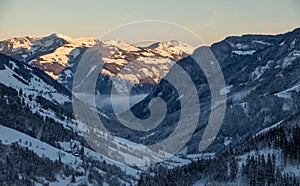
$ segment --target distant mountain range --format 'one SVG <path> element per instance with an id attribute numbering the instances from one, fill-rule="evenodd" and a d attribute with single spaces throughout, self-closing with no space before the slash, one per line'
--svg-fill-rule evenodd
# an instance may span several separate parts
<path id="1" fill-rule="evenodd" d="M 86 49 L 92 46 L 98 42 L 110 51 L 111 54 L 108 58 L 102 59 L 105 63 L 100 76 L 107 76 L 111 79 L 120 78 L 125 81 L 137 84 L 156 84 L 167 74 L 173 63 L 192 53 L 194 49 L 192 46 L 176 41 L 167 41 L 159 43 L 156 43 L 148 47 L 137 47 L 120 40 L 112 40 L 100 41 L 95 38 L 72 38 L 59 34 L 54 34 L 44 37 L 26 37 L 14 38 L 3 41 L 0 42 L 0 52 L 13 57 L 18 60 L 39 68 L 44 71 L 53 78 L 70 89 L 73 76 L 76 68 L 76 64 Z M 105 81 L 102 85 L 111 83 Z M 102 91 L 106 93 L 105 90 L 100 90 Z"/>

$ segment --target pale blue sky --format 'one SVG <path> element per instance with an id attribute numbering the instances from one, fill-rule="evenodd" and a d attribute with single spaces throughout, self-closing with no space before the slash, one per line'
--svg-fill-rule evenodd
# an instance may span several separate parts
<path id="1" fill-rule="evenodd" d="M 173 22 L 188 28 L 200 36 L 205 42 L 210 43 L 220 40 L 229 35 L 240 35 L 246 33 L 280 33 L 300 27 L 300 2 L 297 0 L 253 0 L 249 1 L 241 0 L 211 0 L 209 1 L 195 0 L 103 0 L 0 0 L 0 40 L 5 39 L 10 37 L 31 35 L 36 36 L 47 35 L 51 33 L 61 33 L 72 37 L 87 36 L 98 37 L 103 33 L 115 27 L 129 22 L 147 19 L 163 20 Z"/>

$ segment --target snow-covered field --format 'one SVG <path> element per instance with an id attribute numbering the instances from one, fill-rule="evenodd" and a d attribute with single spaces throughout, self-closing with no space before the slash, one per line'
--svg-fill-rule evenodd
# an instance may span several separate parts
<path id="1" fill-rule="evenodd" d="M 16 62 L 10 61 L 10 64 L 12 64 L 12 69 L 6 67 L 6 69 L 0 71 L 0 82 L 5 85 L 9 87 L 11 87 L 17 90 L 18 92 L 21 88 L 23 92 L 26 96 L 32 95 L 35 97 L 39 95 L 41 95 L 45 98 L 51 101 L 53 101 L 57 103 L 62 104 L 66 102 L 70 102 L 70 98 L 67 96 L 63 94 L 57 93 L 57 90 L 53 87 L 46 83 L 38 77 L 33 74 L 33 78 L 30 79 L 30 83 L 28 83 L 28 81 L 24 79 L 13 70 L 14 68 L 18 68 L 15 63 Z M 24 82 L 20 81 L 19 79 L 22 79 L 23 81 Z M 29 84 L 22 83 L 26 82 Z M 18 79 L 16 77 L 20 78 Z"/>

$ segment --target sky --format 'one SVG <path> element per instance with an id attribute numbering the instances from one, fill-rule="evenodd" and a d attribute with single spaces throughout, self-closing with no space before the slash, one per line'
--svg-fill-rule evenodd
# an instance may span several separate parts
<path id="1" fill-rule="evenodd" d="M 199 36 L 204 41 L 209 44 L 223 39 L 227 36 L 233 35 L 252 34 L 274 34 L 281 33 L 292 30 L 300 26 L 300 0 L 253 0 L 249 1 L 241 0 L 212 0 L 208 1 L 196 0 L 0 0 L 0 40 L 21 36 L 41 36 L 48 35 L 52 33 L 59 33 L 74 37 L 98 37 L 103 34 L 114 28 L 131 22 L 145 20 L 162 20 L 180 25 L 190 30 Z"/>

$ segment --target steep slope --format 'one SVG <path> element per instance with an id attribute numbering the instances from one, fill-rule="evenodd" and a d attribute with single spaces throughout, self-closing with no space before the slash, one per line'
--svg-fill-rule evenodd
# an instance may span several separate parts
<path id="1" fill-rule="evenodd" d="M 0 145 L 1 151 L 0 156 L 1 168 L 4 168 L 0 175 L 1 179 L 1 184 L 7 185 L 16 184 L 60 184 L 64 183 L 67 184 L 71 182 L 71 177 L 76 177 L 76 185 L 85 184 L 94 184 L 98 185 L 104 182 L 111 184 L 119 184 L 124 183 L 131 184 L 135 182 L 139 170 L 118 164 L 93 151 L 82 137 L 77 126 L 77 122 L 73 118 L 70 95 L 69 91 L 39 69 L 31 67 L 10 57 L 0 54 L 0 102 L 1 106 L 0 111 L 0 126 L 1 130 L 0 141 Z M 24 156 L 35 159 L 37 161 L 32 161 L 23 157 Z M 13 164 L 9 162 L 23 162 L 20 164 Z M 37 168 L 37 166 L 46 165 L 42 168 Z M 16 155 L 9 155 L 13 153 Z M 21 179 L 14 179 L 17 177 Z"/>
<path id="2" fill-rule="evenodd" d="M 227 94 L 227 107 L 222 127 L 217 137 L 214 142 L 207 151 L 220 152 L 228 148 L 230 143 L 235 146 L 259 131 L 293 115 L 299 111 L 299 101 L 300 93 L 299 89 L 300 79 L 300 55 L 298 55 L 300 47 L 300 28 L 285 34 L 272 36 L 256 35 L 247 35 L 239 37 L 230 37 L 222 41 L 211 46 L 212 51 L 218 59 L 224 75 L 227 87 L 222 92 Z M 150 136 L 148 142 L 153 143 L 165 138 L 173 131 L 180 116 L 180 95 L 176 94 L 174 88 L 167 82 L 162 80 L 150 95 L 132 108 L 133 112 L 138 116 L 142 118 L 147 118 L 150 114 L 147 105 L 152 98 L 157 96 L 162 98 L 167 103 L 168 113 L 164 121 L 156 129 L 149 131 Z M 198 151 L 198 147 L 199 141 L 207 123 L 210 112 L 210 93 L 207 81 L 202 71 L 192 58 L 188 57 L 177 62 L 189 75 L 194 82 L 199 94 L 200 100 L 200 120 L 196 131 L 188 146 L 188 153 L 194 153 Z M 198 48 L 192 56 L 197 54 Z M 171 68 L 169 74 L 173 73 Z"/>
<path id="3" fill-rule="evenodd" d="M 44 73 L 44 72 L 36 68 L 30 68 L 28 65 L 21 63 L 10 57 L 0 54 L 1 83 L 9 87 L 13 87 L 15 89 L 20 92 L 21 91 L 28 96 L 31 95 L 32 98 L 36 98 L 37 96 L 41 96 L 51 101 L 62 105 L 65 103 L 70 102 L 70 95 L 69 91 Z"/>

